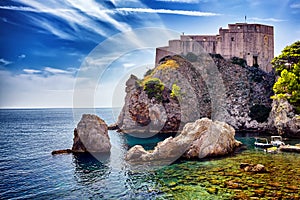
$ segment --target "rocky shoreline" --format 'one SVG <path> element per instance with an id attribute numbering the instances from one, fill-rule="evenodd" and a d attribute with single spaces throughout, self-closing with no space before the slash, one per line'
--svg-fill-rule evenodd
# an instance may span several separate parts
<path id="1" fill-rule="evenodd" d="M 239 59 L 225 60 L 219 55 L 212 56 L 213 60 L 206 59 L 201 63 L 194 64 L 179 55 L 165 57 L 159 66 L 147 72 L 142 80 L 132 75 L 126 83 L 126 92 L 125 103 L 116 123 L 108 126 L 102 119 L 95 115 L 84 114 L 74 131 L 73 148 L 55 151 L 51 154 L 95 152 L 110 152 L 111 146 L 108 130 L 113 130 L 139 138 L 148 138 L 158 134 L 172 135 L 176 134 L 176 137 L 170 137 L 158 143 L 154 150 L 148 151 L 138 144 L 127 151 L 126 160 L 133 163 L 138 162 L 144 162 L 163 161 L 172 162 L 180 158 L 191 159 L 198 159 L 228 155 L 243 144 L 234 139 L 235 131 L 256 132 L 266 133 L 279 136 L 300 138 L 300 117 L 294 113 L 293 108 L 286 100 L 271 100 L 272 88 L 276 76 L 272 73 L 267 73 L 258 68 L 246 66 L 244 62 L 237 62 Z M 214 76 L 212 64 L 213 62 L 223 82 L 218 82 Z M 224 84 L 219 88 L 215 88 L 214 82 Z"/>

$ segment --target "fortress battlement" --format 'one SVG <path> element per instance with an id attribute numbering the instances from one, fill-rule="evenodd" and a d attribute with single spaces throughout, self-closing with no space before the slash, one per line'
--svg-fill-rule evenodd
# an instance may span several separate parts
<path id="1" fill-rule="evenodd" d="M 260 24 L 236 23 L 234 24 L 229 24 L 227 29 L 220 28 L 218 34 L 214 35 L 181 35 L 179 39 L 169 40 L 169 45 L 165 47 L 160 47 L 156 49 L 156 65 L 164 57 L 168 55 L 182 54 L 185 55 L 190 52 L 196 54 L 200 54 L 204 49 L 207 53 L 220 54 L 227 59 L 234 57 L 244 58 L 249 66 L 258 65 L 263 70 L 267 72 L 272 71 L 271 61 L 274 57 L 274 31 L 273 26 L 271 26 Z"/>

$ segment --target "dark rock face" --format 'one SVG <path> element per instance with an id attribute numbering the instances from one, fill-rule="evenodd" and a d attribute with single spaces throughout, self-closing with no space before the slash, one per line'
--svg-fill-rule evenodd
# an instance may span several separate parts
<path id="1" fill-rule="evenodd" d="M 274 99 L 272 104 L 272 108 L 268 121 L 268 129 L 269 129 L 271 133 L 276 134 L 282 135 L 288 137 L 300 138 L 300 116 L 295 114 L 292 105 L 290 105 L 288 101 L 283 99 L 278 100 Z"/>
<path id="2" fill-rule="evenodd" d="M 108 135 L 108 128 L 106 124 L 102 119 L 95 115 L 88 114 L 84 114 L 81 119 L 77 126 L 78 127 L 74 129 L 74 134 L 72 152 L 78 153 L 79 152 L 110 152 L 111 145 L 110 143 L 110 139 Z"/>
<path id="3" fill-rule="evenodd" d="M 126 83 L 126 91 L 125 104 L 119 116 L 117 124 L 123 132 L 133 132 L 141 134 L 147 132 L 158 132 L 167 133 L 180 131 L 186 123 L 191 122 L 203 117 L 211 118 L 214 120 L 223 121 L 231 125 L 237 130 L 264 130 L 266 125 L 267 117 L 271 108 L 272 101 L 270 98 L 275 78 L 274 74 L 269 74 L 255 67 L 233 64 L 229 61 L 215 55 L 209 62 L 207 58 L 196 64 L 190 62 L 179 56 L 169 56 L 164 59 L 160 66 L 156 67 L 151 74 L 151 78 L 159 78 L 165 87 L 161 93 L 161 99 L 149 98 L 141 83 L 149 78 L 149 74 L 142 80 L 138 80 L 133 74 Z M 175 83 L 180 89 L 180 94 L 175 97 L 171 95 Z M 179 67 L 166 67 L 168 60 L 174 61 Z M 218 85 L 222 85 L 223 91 L 218 90 Z M 257 113 L 262 109 L 255 109 L 264 107 L 264 112 Z M 215 68 L 209 66 L 213 63 Z M 262 116 L 257 118 L 256 115 Z M 210 69 L 217 69 L 215 71 Z"/>

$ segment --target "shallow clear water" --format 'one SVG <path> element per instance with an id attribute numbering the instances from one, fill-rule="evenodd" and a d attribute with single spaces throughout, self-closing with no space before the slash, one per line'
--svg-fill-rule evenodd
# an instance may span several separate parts
<path id="1" fill-rule="evenodd" d="M 129 147 L 137 143 L 142 143 L 146 148 L 151 149 L 159 139 L 153 138 L 147 142 L 126 137 L 114 131 L 109 132 L 112 144 L 112 149 L 110 155 L 99 155 L 100 161 L 90 155 L 62 155 L 52 156 L 50 151 L 72 147 L 73 130 L 81 113 L 90 113 L 94 110 L 78 110 L 74 119 L 72 109 L 31 109 L 19 110 L 0 110 L 0 199 L 58 199 L 84 199 L 88 198 L 99 199 L 230 199 L 234 198 L 241 199 L 255 198 L 276 199 L 284 199 L 299 198 L 300 166 L 300 154 L 288 153 L 274 154 L 267 154 L 262 151 L 256 150 L 251 145 L 254 141 L 252 137 L 244 137 L 238 138 L 250 146 L 248 150 L 233 156 L 223 158 L 200 161 L 181 161 L 171 165 L 156 169 L 133 168 L 124 161 L 124 156 Z M 264 164 L 270 173 L 258 174 L 245 173 L 238 169 L 241 162 L 258 163 Z M 97 109 L 96 113 L 109 124 L 115 121 L 111 109 Z M 294 143 L 299 141 L 291 141 L 288 143 Z"/>

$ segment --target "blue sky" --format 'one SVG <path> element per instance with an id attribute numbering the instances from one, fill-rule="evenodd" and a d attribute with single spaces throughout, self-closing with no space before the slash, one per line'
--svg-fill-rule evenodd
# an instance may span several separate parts
<path id="1" fill-rule="evenodd" d="M 273 0 L 269 1 L 257 0 L 234 0 L 230 1 L 218 0 L 103 0 L 49 0 L 45 1 L 29 0 L 1 0 L 0 6 L 0 107 L 73 107 L 79 97 L 74 98 L 74 90 L 80 88 L 86 89 L 79 94 L 94 98 L 92 104 L 97 107 L 107 107 L 119 105 L 124 96 L 124 82 L 131 73 L 143 74 L 147 68 L 152 68 L 154 61 L 154 47 L 143 42 L 144 39 L 153 40 L 153 44 L 160 45 L 166 45 L 168 39 L 178 38 L 180 33 L 191 34 L 217 34 L 220 27 L 227 27 L 228 23 L 244 22 L 246 14 L 248 23 L 261 23 L 275 26 L 275 55 L 279 54 L 284 47 L 300 39 L 300 2 L 295 0 Z M 135 36 L 137 29 L 160 28 L 158 31 L 163 37 L 158 36 L 151 30 L 140 37 Z M 92 63 L 97 72 L 92 70 L 86 73 L 87 63 Z M 90 53 L 97 48 L 101 49 L 96 56 L 100 59 L 95 59 L 95 53 Z M 135 43 L 134 49 L 129 48 L 125 52 L 123 47 L 128 47 Z M 108 59 L 108 52 L 116 54 Z M 78 106 L 90 106 L 80 102 Z M 121 100 L 115 104 L 113 99 Z M 108 40 L 112 38 L 119 41 Z M 127 40 L 122 42 L 122 38 Z"/>

